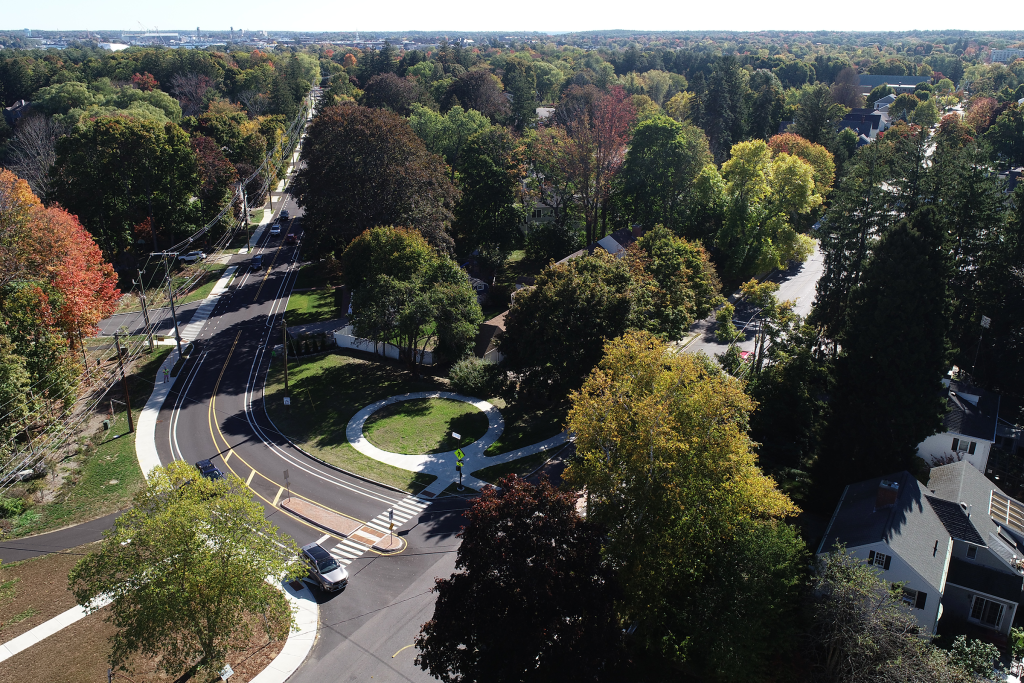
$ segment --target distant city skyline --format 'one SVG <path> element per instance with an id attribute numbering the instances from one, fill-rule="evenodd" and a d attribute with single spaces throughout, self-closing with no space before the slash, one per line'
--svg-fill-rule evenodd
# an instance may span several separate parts
<path id="1" fill-rule="evenodd" d="M 963 12 L 963 6 L 944 0 L 927 3 L 920 0 L 882 6 L 863 5 L 863 11 L 851 13 L 851 5 L 799 0 L 782 5 L 744 0 L 722 3 L 671 3 L 643 0 L 626 4 L 609 0 L 594 0 L 586 4 L 565 0 L 517 6 L 513 13 L 505 2 L 488 5 L 479 1 L 451 0 L 440 7 L 434 3 L 410 2 L 337 4 L 297 0 L 284 4 L 262 0 L 253 0 L 241 6 L 185 0 L 169 3 L 139 3 L 129 0 L 50 0 L 40 3 L 8 3 L 1 20 L 3 30 L 140 30 L 140 26 L 165 30 L 192 30 L 197 26 L 205 30 L 224 31 L 237 29 L 323 32 L 352 31 L 531 31 L 556 33 L 613 30 L 659 31 L 712 30 L 752 31 L 771 30 L 809 31 L 1012 30 L 1024 29 L 1024 15 L 1016 14 L 1017 26 L 1008 26 L 992 12 Z"/>

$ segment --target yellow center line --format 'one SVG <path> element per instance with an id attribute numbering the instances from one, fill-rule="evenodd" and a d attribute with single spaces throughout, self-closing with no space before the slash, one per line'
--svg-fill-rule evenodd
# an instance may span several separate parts
<path id="1" fill-rule="evenodd" d="M 233 455 L 245 466 L 251 470 L 247 483 L 251 481 L 256 474 L 268 482 L 279 487 L 278 493 L 272 502 L 250 487 L 253 494 L 273 508 L 280 510 L 301 524 L 322 533 L 322 528 L 314 525 L 286 510 L 277 507 L 283 487 L 252 466 L 232 449 L 227 439 L 220 428 L 219 421 L 215 423 L 213 417 L 216 411 L 215 405 L 219 386 L 242 332 L 239 331 L 223 366 L 214 388 L 208 411 L 208 422 L 211 438 L 217 451 L 222 451 L 218 436 L 227 451 L 223 458 L 225 465 L 233 475 L 238 476 L 237 472 L 228 464 L 229 457 Z M 333 509 L 307 497 L 292 493 L 291 495 L 301 498 L 341 516 L 346 517 L 363 525 L 367 522 Z M 403 550 L 391 554 L 401 554 L 409 544 L 403 540 Z M 370 548 L 370 552 L 380 555 L 384 554 Z M 332 534 L 340 540 L 343 536 Z M 216 425 L 216 434 L 213 432 Z"/>
<path id="2" fill-rule="evenodd" d="M 282 242 L 275 250 L 274 258 L 268 267 L 266 273 L 254 298 L 254 302 L 257 300 L 268 277 L 274 265 L 283 245 L 284 238 L 282 238 Z M 291 223 L 289 220 L 289 227 L 285 234 L 285 238 L 290 232 Z"/>
<path id="3" fill-rule="evenodd" d="M 245 483 L 246 483 L 247 488 L 249 486 L 252 480 L 256 473 L 255 470 L 251 470 L 250 474 Z"/>
<path id="4" fill-rule="evenodd" d="M 406 649 L 413 647 L 413 643 L 402 648 L 392 655 L 392 658 L 394 658 L 400 653 Z"/>

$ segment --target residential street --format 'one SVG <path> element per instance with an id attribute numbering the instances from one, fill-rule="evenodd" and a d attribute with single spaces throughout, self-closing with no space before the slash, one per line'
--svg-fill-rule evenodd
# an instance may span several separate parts
<path id="1" fill-rule="evenodd" d="M 772 274 L 769 279 L 780 284 L 780 288 L 777 294 L 779 300 L 795 299 L 795 311 L 805 318 L 810 312 L 815 296 L 817 282 L 823 271 L 824 266 L 822 252 L 816 247 L 813 253 L 806 262 L 785 271 L 778 271 Z M 712 357 L 725 351 L 729 346 L 718 341 L 715 335 L 716 322 L 713 314 L 707 318 L 694 324 L 690 331 L 698 332 L 698 336 L 684 348 L 690 352 L 703 352 Z M 752 307 L 742 304 L 737 304 L 734 320 L 737 329 L 742 329 L 752 318 L 756 311 Z M 741 350 L 752 351 L 754 344 L 754 325 L 750 324 L 747 328 L 739 344 Z M 735 303 L 740 293 L 736 292 L 728 299 Z"/>

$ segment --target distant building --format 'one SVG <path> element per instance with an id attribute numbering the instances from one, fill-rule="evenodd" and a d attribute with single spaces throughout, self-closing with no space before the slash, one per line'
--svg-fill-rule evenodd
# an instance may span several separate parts
<path id="1" fill-rule="evenodd" d="M 992 50 L 991 55 L 991 63 L 1011 63 L 1018 59 L 1024 59 L 1024 50 L 1020 49 L 1003 49 L 999 50 Z"/>
<path id="2" fill-rule="evenodd" d="M 115 52 L 123 50 L 129 47 L 128 45 L 119 43 L 111 43 L 103 42 L 99 44 L 99 48 L 110 51 Z"/>
<path id="3" fill-rule="evenodd" d="M 930 83 L 932 78 L 924 76 L 880 75 L 862 74 L 858 76 L 861 94 L 866 96 L 870 93 L 872 89 L 883 84 L 887 84 L 898 94 L 904 92 L 913 92 L 916 86 L 921 83 Z"/>

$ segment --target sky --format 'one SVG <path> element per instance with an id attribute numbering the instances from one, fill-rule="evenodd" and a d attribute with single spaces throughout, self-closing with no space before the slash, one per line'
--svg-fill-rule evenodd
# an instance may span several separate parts
<path id="1" fill-rule="evenodd" d="M 918 29 L 1001 30 L 1024 29 L 1024 13 L 1015 2 L 999 6 L 1006 12 L 966 11 L 961 3 L 953 4 L 952 0 L 908 0 L 900 3 L 855 5 L 818 0 L 793 0 L 779 4 L 762 0 L 696 1 L 636 0 L 627 3 L 609 0 L 552 0 L 516 3 L 473 0 L 446 0 L 440 3 L 411 0 L 341 2 L 318 0 L 248 0 L 242 3 L 214 2 L 207 0 L 86 0 L 39 0 L 32 2 L 10 0 L 0 16 L 0 28 L 7 30 L 29 28 L 44 30 L 139 30 L 140 26 L 165 30 L 229 29 L 301 31 L 364 31 L 530 31 L 555 32 L 624 29 L 643 31 L 684 30 L 881 30 L 902 31 Z M 1008 18 L 1016 25 L 1004 25 Z"/>

